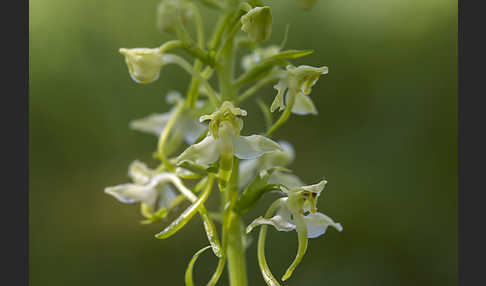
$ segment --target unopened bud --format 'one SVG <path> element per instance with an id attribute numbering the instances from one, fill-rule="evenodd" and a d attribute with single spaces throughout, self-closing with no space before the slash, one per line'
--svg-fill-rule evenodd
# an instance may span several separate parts
<path id="1" fill-rule="evenodd" d="M 148 48 L 138 48 L 130 49 L 120 48 L 119 52 L 125 56 L 125 60 L 128 67 L 129 73 L 133 80 L 138 83 L 144 83 L 142 84 L 150 83 L 158 79 L 163 63 L 162 57 L 159 53 L 159 48 L 152 49 Z"/>
<path id="2" fill-rule="evenodd" d="M 263 7 L 256 7 L 252 9 L 246 14 L 241 17 L 242 27 L 242 31 L 246 32 L 251 40 L 255 42 L 262 42 L 269 38 L 271 34 L 272 28 L 272 16 L 270 8 L 271 7 L 265 6 Z"/>

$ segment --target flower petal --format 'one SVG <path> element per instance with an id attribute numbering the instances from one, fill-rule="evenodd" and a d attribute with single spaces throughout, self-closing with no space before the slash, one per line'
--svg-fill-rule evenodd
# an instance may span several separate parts
<path id="1" fill-rule="evenodd" d="M 318 183 L 313 185 L 303 186 L 300 188 L 306 191 L 312 192 L 313 193 L 317 193 L 318 196 L 320 193 L 324 188 L 327 183 L 327 180 L 323 180 Z"/>
<path id="2" fill-rule="evenodd" d="M 273 88 L 277 90 L 277 94 L 271 105 L 270 111 L 273 112 L 278 109 L 281 111 L 285 108 L 284 99 L 285 92 L 287 88 L 287 84 L 285 80 L 280 80 Z"/>
<path id="3" fill-rule="evenodd" d="M 214 162 L 218 159 L 220 154 L 219 150 L 220 144 L 219 140 L 215 139 L 211 136 L 208 136 L 200 142 L 196 144 L 190 146 L 181 154 L 177 157 L 176 162 L 179 163 L 184 160 L 191 161 L 198 164 L 204 164 L 208 165 Z"/>
<path id="4" fill-rule="evenodd" d="M 144 132 L 151 133 L 157 136 L 161 134 L 167 123 L 172 115 L 172 111 L 166 113 L 160 114 L 152 114 L 143 118 L 130 121 L 130 128 L 133 129 Z"/>
<path id="5" fill-rule="evenodd" d="M 293 218 L 295 218 L 296 225 L 296 229 L 298 236 L 298 250 L 296 256 L 294 260 L 285 273 L 282 278 L 282 281 L 284 281 L 291 277 L 291 276 L 293 272 L 300 263 L 302 260 L 306 252 L 308 243 L 307 230 L 307 228 L 302 215 L 297 215 Z"/>
<path id="6" fill-rule="evenodd" d="M 152 176 L 154 175 L 154 171 L 148 168 L 145 163 L 142 162 L 138 160 L 135 160 L 130 164 L 128 174 L 129 176 L 135 184 L 141 185 L 149 183 Z"/>
<path id="7" fill-rule="evenodd" d="M 241 159 L 254 159 L 266 153 L 279 150 L 282 151 L 282 149 L 277 143 L 272 140 L 260 135 L 253 135 L 249 136 L 233 136 L 234 152 L 235 156 Z"/>
<path id="8" fill-rule="evenodd" d="M 277 170 L 270 176 L 268 183 L 269 184 L 282 184 L 286 186 L 287 188 L 292 189 L 302 186 L 303 182 L 296 175 L 289 173 Z"/>
<path id="9" fill-rule="evenodd" d="M 314 114 L 318 114 L 318 112 L 311 98 L 307 95 L 305 95 L 301 93 L 300 93 L 296 95 L 296 96 L 294 105 L 292 109 L 292 113 L 300 115 Z"/>
<path id="10" fill-rule="evenodd" d="M 150 205 L 155 201 L 156 194 L 151 186 L 142 186 L 134 184 L 129 183 L 127 184 L 123 184 L 111 187 L 105 188 L 104 192 L 108 194 L 113 196 L 121 202 L 124 203 L 130 203 L 143 202 Z"/>
<path id="11" fill-rule="evenodd" d="M 246 160 L 240 161 L 239 169 L 238 182 L 238 187 L 241 188 L 245 187 L 253 178 L 259 169 L 259 168 L 261 164 L 260 160 L 256 159 L 252 159 L 250 160 Z"/>
<path id="12" fill-rule="evenodd" d="M 156 189 L 158 196 L 157 198 L 155 211 L 157 211 L 164 208 L 169 209 L 169 208 L 172 204 L 172 202 L 176 199 L 177 195 L 172 187 L 168 184 L 160 184 Z"/>
<path id="13" fill-rule="evenodd" d="M 185 111 L 180 117 L 177 123 L 177 128 L 180 128 L 184 135 L 185 141 L 190 145 L 194 143 L 201 135 L 207 128 L 208 127 L 204 124 L 199 123 L 196 119 L 191 116 L 189 112 Z"/>
<path id="14" fill-rule="evenodd" d="M 295 229 L 295 225 L 283 219 L 283 217 L 278 215 L 276 215 L 270 219 L 266 219 L 262 217 L 259 217 L 252 222 L 247 228 L 247 233 L 251 232 L 256 226 L 263 225 L 263 224 L 270 225 L 274 226 L 278 231 L 291 231 Z"/>
<path id="15" fill-rule="evenodd" d="M 251 230 L 257 226 L 265 224 L 274 226 L 278 231 L 286 231 L 286 232 L 294 230 L 297 226 L 293 223 L 292 216 L 289 209 L 283 205 L 279 209 L 276 215 L 269 219 L 264 218 L 260 216 L 253 221 L 247 228 L 246 233 L 253 231 Z"/>
<path id="16" fill-rule="evenodd" d="M 325 233 L 328 226 L 331 226 L 335 228 L 339 231 L 343 230 L 342 224 L 334 222 L 331 218 L 323 214 L 318 212 L 318 213 L 311 214 L 304 216 L 304 220 L 307 226 L 308 234 L 308 238 L 314 238 L 319 236 Z"/>

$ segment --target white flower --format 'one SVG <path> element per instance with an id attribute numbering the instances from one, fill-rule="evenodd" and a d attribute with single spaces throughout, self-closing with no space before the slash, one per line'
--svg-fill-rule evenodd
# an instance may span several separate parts
<path id="1" fill-rule="evenodd" d="M 281 111 L 285 108 L 284 99 L 287 104 L 291 100 L 295 100 L 291 112 L 297 114 L 301 115 L 312 114 L 318 114 L 314 104 L 308 94 L 310 94 L 312 86 L 316 83 L 320 76 L 328 73 L 328 67 L 325 66 L 321 67 L 315 67 L 304 65 L 296 67 L 288 64 L 286 71 L 281 79 L 273 88 L 277 90 L 277 94 L 270 108 L 272 112 L 278 109 Z"/>
<path id="2" fill-rule="evenodd" d="M 254 159 L 266 153 L 282 149 L 277 143 L 261 135 L 240 136 L 240 131 L 243 126 L 243 121 L 236 116 L 246 116 L 246 111 L 236 107 L 235 108 L 231 102 L 227 101 L 222 104 L 220 108 L 210 115 L 201 116 L 200 121 L 210 120 L 209 128 L 210 132 L 202 141 L 187 148 L 176 160 L 177 163 L 187 160 L 198 164 L 207 165 L 211 164 L 221 158 L 220 165 L 221 170 L 232 170 L 232 161 L 233 155 L 241 159 Z"/>
<path id="3" fill-rule="evenodd" d="M 177 183 L 179 179 L 174 174 L 164 173 L 156 174 L 154 170 L 149 169 L 145 164 L 137 160 L 131 163 L 129 167 L 129 176 L 133 182 L 105 188 L 105 193 L 111 195 L 121 202 L 129 204 L 134 203 L 141 203 L 142 214 L 146 217 L 152 220 L 156 220 L 165 217 L 172 206 L 174 200 L 177 196 L 174 189 L 170 183 Z"/>
<path id="4" fill-rule="evenodd" d="M 285 141 L 279 141 L 278 144 L 282 147 L 283 151 L 276 151 L 267 153 L 258 158 L 249 160 L 240 161 L 238 181 L 239 179 L 239 188 L 242 188 L 250 182 L 254 176 L 263 170 L 267 170 L 273 167 L 285 167 L 293 161 L 295 157 L 295 153 L 291 144 Z M 296 176 L 288 172 L 276 169 L 269 178 L 268 184 L 281 184 L 290 189 L 296 188 L 303 185 L 302 181 Z"/>
<path id="5" fill-rule="evenodd" d="M 121 54 L 125 56 L 125 60 L 128 67 L 129 73 L 131 77 L 135 82 L 143 84 L 150 83 L 158 79 L 159 77 L 160 71 L 163 65 L 163 58 L 160 52 L 159 48 L 134 48 L 132 49 L 120 48 L 119 51 Z"/>
<path id="6" fill-rule="evenodd" d="M 306 251 L 308 238 L 315 238 L 324 234 L 330 225 L 339 231 L 343 230 L 342 224 L 332 221 L 334 220 L 324 214 L 317 211 L 317 200 L 327 181 L 323 180 L 317 184 L 299 187 L 301 188 L 292 189 L 287 192 L 288 197 L 278 199 L 272 204 L 264 217 L 259 217 L 252 222 L 247 228 L 247 233 L 257 226 L 264 225 L 269 225 L 273 226 L 279 231 L 297 231 L 299 244 L 298 251 L 293 263 L 288 269 L 282 279 L 285 280 L 289 278 L 294 270 L 302 259 Z M 263 253 L 263 249 L 259 249 L 259 252 Z M 265 246 L 259 244 L 259 248 Z"/>
<path id="7" fill-rule="evenodd" d="M 190 110 L 184 110 L 178 119 L 172 131 L 173 137 L 184 137 L 187 144 L 193 144 L 203 133 L 207 129 L 206 125 L 199 123 Z M 172 108 L 169 112 L 152 114 L 143 118 L 134 120 L 130 122 L 130 127 L 136 130 L 153 134 L 159 137 L 172 116 L 175 108 Z M 182 97 L 178 91 L 172 91 L 167 94 L 167 102 L 173 104 L 177 101 L 182 100 Z M 196 108 L 201 108 L 203 103 L 199 100 L 196 104 Z"/>

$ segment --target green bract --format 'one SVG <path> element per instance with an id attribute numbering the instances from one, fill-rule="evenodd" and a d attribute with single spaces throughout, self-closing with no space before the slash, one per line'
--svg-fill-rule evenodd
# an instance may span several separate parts
<path id="1" fill-rule="evenodd" d="M 288 168 L 296 158 L 294 149 L 289 142 L 270 137 L 287 122 L 291 114 L 317 114 L 317 109 L 309 96 L 312 88 L 320 77 L 328 72 L 328 68 L 306 65 L 294 66 L 291 62 L 313 53 L 312 49 L 284 49 L 289 31 L 288 25 L 280 45 L 271 44 L 263 48 L 259 43 L 270 38 L 272 29 L 272 13 L 269 6 L 260 7 L 262 1 L 218 0 L 162 0 L 156 10 L 158 29 L 178 38 L 166 41 L 157 48 L 120 49 L 131 77 L 137 83 L 148 84 L 158 79 L 162 67 L 169 70 L 176 65 L 191 77 L 184 96 L 174 91 L 167 92 L 166 101 L 171 106 L 169 110 L 156 111 L 144 117 L 130 121 L 130 128 L 157 136 L 157 144 L 152 155 L 159 165 L 153 169 L 139 161 L 131 162 L 128 173 L 132 182 L 105 188 L 105 192 L 123 203 L 140 203 L 142 215 L 146 218 L 142 223 L 159 223 L 163 225 L 155 237 L 159 239 L 167 239 L 183 229 L 193 217 L 199 216 L 209 244 L 197 251 L 189 262 L 185 276 L 186 286 L 204 285 L 193 279 L 193 269 L 200 254 L 210 248 L 218 260 L 207 286 L 215 286 L 226 268 L 230 286 L 248 286 L 245 252 L 252 239 L 246 232 L 243 217 L 270 193 L 277 193 L 283 196 L 271 204 L 264 216 L 256 218 L 246 229 L 248 233 L 255 227 L 260 226 L 258 242 L 258 262 L 265 282 L 270 286 L 280 285 L 267 266 L 264 250 L 268 224 L 280 231 L 296 231 L 298 236 L 298 250 L 295 258 L 282 279 L 287 280 L 305 255 L 309 238 L 321 237 L 330 225 L 341 232 L 342 226 L 317 210 L 317 201 L 327 181 L 323 180 L 315 185 L 307 185 Z M 262 123 L 254 134 L 242 135 L 244 120 L 249 114 L 240 105 L 248 103 L 253 98 L 263 114 Z M 219 14 L 219 19 L 209 38 L 199 9 L 201 4 Z M 271 105 L 267 94 L 258 99 L 260 89 L 271 84 L 278 91 Z M 216 192 L 221 203 L 211 210 L 206 208 Z M 316 0 L 300 0 L 300 6 L 310 8 Z M 275 121 L 272 111 L 283 111 Z M 170 213 L 174 218 L 168 224 L 165 220 Z M 235 67 L 235 63 L 241 63 L 242 73 Z M 176 211 L 176 207 L 185 204 L 183 211 Z M 236 59 L 241 52 L 245 53 L 242 59 Z"/>
<path id="2" fill-rule="evenodd" d="M 159 48 L 149 49 L 151 48 L 136 48 L 130 49 L 120 48 L 119 51 L 121 54 L 125 56 L 125 59 L 130 75 L 135 82 L 144 84 L 153 82 L 159 78 L 160 71 L 163 65 L 163 59 L 159 51 Z"/>
<path id="3" fill-rule="evenodd" d="M 266 40 L 270 37 L 272 29 L 272 16 L 270 8 L 271 7 L 266 6 L 262 7 L 256 7 L 250 10 L 248 13 L 241 17 L 242 31 L 246 32 L 251 40 L 255 42 L 262 42 Z"/>

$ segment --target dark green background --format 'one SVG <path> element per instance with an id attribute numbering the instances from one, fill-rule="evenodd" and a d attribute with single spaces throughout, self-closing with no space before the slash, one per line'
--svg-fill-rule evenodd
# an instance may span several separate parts
<path id="1" fill-rule="evenodd" d="M 312 11 L 302 11 L 293 0 L 265 1 L 272 5 L 274 25 L 271 43 L 280 43 L 287 22 L 291 25 L 287 47 L 295 49 L 313 48 L 316 53 L 294 63 L 329 66 L 330 74 L 316 83 L 311 95 L 319 111 L 319 116 L 292 116 L 288 124 L 276 134 L 277 138 L 292 141 L 298 156 L 291 168 L 308 183 L 314 183 L 324 177 L 330 182 L 320 199 L 319 209 L 344 225 L 344 231 L 340 233 L 331 228 L 324 236 L 311 240 L 306 257 L 286 285 L 456 285 L 457 276 L 457 2 L 450 0 L 439 1 L 401 0 L 319 0 Z M 172 37 L 155 29 L 155 8 L 158 1 L 85 0 L 81 1 L 31 0 L 30 6 L 30 285 L 182 285 L 185 268 L 193 253 L 207 244 L 199 218 L 193 219 L 188 226 L 166 241 L 155 240 L 153 236 L 163 225 L 141 226 L 138 206 L 122 204 L 102 192 L 104 187 L 127 182 L 127 165 L 136 158 L 155 166 L 150 153 L 155 150 L 156 137 L 128 129 L 129 120 L 169 109 L 163 96 L 170 89 L 185 91 L 189 76 L 173 65 L 164 68 L 158 81 L 150 85 L 138 85 L 129 78 L 123 58 L 118 52 L 119 47 L 155 47 Z M 279 278 L 293 259 L 297 245 L 296 234 L 272 231 L 268 236 L 267 255 L 272 270 Z M 216 259 L 208 253 L 202 255 L 195 269 L 195 279 L 203 286 L 216 264 Z M 264 285 L 256 262 L 256 243 L 252 243 L 247 256 L 250 285 Z M 261 116 L 254 103 L 243 105 L 250 112 L 242 134 L 261 131 Z M 268 195 L 245 218 L 246 222 L 262 214 L 275 196 Z M 275 91 L 269 86 L 259 96 L 269 104 L 273 98 Z M 215 23 L 215 13 L 204 8 L 203 16 L 208 26 Z M 220 285 L 227 284 L 225 275 Z"/>

